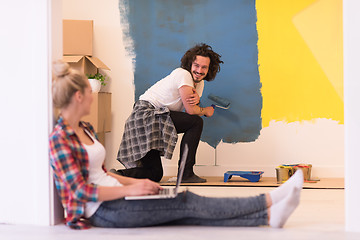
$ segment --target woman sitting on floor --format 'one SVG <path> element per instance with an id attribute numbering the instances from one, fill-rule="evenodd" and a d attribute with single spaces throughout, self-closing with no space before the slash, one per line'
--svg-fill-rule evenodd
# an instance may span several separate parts
<path id="1" fill-rule="evenodd" d="M 54 171 L 55 184 L 66 212 L 66 222 L 69 227 L 79 229 L 86 228 L 91 225 L 99 227 L 137 227 L 152 226 L 164 224 L 190 225 L 231 226 L 254 226 L 269 225 L 273 227 L 283 227 L 286 221 L 298 205 L 303 182 L 303 176 L 302 171 L 297 171 L 293 177 L 280 187 L 268 193 L 253 197 L 239 198 L 212 198 L 200 196 L 188 191 L 181 193 L 174 199 L 130 201 L 124 200 L 124 196 L 136 196 L 157 194 L 162 187 L 158 183 L 145 179 L 136 179 L 123 176 L 104 171 L 102 167 L 105 157 L 105 149 L 99 142 L 92 126 L 88 123 L 80 121 L 82 117 L 89 114 L 92 101 L 92 92 L 88 81 L 82 73 L 72 69 L 65 63 L 58 61 L 54 63 L 53 94 L 53 104 L 60 109 L 60 116 L 49 140 L 51 165 Z"/>

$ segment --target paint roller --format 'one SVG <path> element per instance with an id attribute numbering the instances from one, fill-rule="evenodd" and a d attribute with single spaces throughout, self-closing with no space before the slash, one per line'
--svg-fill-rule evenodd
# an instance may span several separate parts
<path id="1" fill-rule="evenodd" d="M 214 104 L 210 105 L 214 108 L 216 107 L 224 109 L 229 109 L 230 105 L 230 101 L 221 97 L 214 95 L 210 93 L 208 96 L 208 100 L 209 99 L 216 103 L 217 104 Z"/>

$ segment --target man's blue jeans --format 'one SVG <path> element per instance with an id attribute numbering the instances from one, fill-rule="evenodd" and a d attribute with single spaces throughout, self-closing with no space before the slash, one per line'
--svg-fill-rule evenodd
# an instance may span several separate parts
<path id="1" fill-rule="evenodd" d="M 255 197 L 239 198 L 212 198 L 200 196 L 187 191 L 179 194 L 176 198 L 172 199 L 150 200 L 135 200 L 130 201 L 121 199 L 103 202 L 93 216 L 89 219 L 92 225 L 99 227 L 119 228 L 142 227 L 160 225 L 196 225 L 219 226 L 253 226 L 268 225 L 268 216 L 265 197 L 263 194 Z"/>

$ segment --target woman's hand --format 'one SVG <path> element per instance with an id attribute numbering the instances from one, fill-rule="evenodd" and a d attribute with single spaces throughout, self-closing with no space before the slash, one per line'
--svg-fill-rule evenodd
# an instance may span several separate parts
<path id="1" fill-rule="evenodd" d="M 192 94 L 191 94 L 186 98 L 186 102 L 190 105 L 196 105 L 200 103 L 200 98 L 197 92 L 196 93 L 196 89 L 193 88 L 192 90 Z"/>
<path id="2" fill-rule="evenodd" d="M 159 185 L 159 184 L 148 179 L 135 179 L 138 180 L 133 183 L 122 187 L 126 189 L 126 196 L 134 196 L 151 195 L 158 194 L 159 190 L 163 188 Z"/>
<path id="3" fill-rule="evenodd" d="M 135 179 L 127 178 L 132 180 L 131 183 L 127 182 L 128 184 L 127 185 L 119 186 L 110 186 L 112 187 L 104 186 L 98 186 L 98 200 L 101 201 L 108 201 L 126 197 L 127 196 L 136 196 L 149 195 L 158 194 L 159 190 L 163 188 L 159 185 L 159 184 L 148 179 Z"/>

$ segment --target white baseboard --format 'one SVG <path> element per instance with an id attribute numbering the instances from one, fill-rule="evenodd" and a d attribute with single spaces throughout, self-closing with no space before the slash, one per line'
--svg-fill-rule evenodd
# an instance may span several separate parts
<path id="1" fill-rule="evenodd" d="M 201 176 L 223 176 L 226 171 L 264 171 L 263 177 L 276 177 L 276 173 L 275 166 L 265 166 L 260 166 L 195 166 L 194 169 L 195 173 Z M 344 178 L 344 166 L 313 166 L 311 176 L 321 178 Z M 177 173 L 177 165 L 168 165 L 164 167 L 164 176 L 175 176 Z"/>

